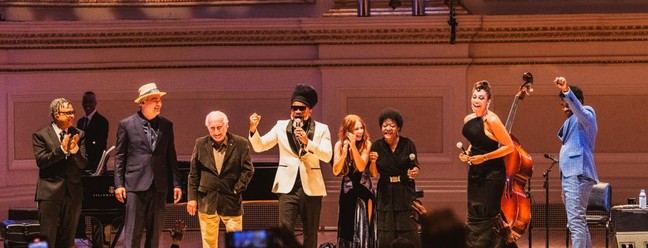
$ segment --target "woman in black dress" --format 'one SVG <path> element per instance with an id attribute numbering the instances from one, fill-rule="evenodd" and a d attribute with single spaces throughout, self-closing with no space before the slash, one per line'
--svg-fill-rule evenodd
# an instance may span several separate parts
<path id="1" fill-rule="evenodd" d="M 337 176 L 343 176 L 339 201 L 338 235 L 337 248 L 361 247 L 373 248 L 376 244 L 376 236 L 374 206 L 374 189 L 371 177 L 378 174 L 374 163 L 367 168 L 371 143 L 365 122 L 358 115 L 347 115 L 340 124 L 338 135 L 339 139 L 336 143 L 334 149 L 334 157 L 333 174 Z"/>
<path id="2" fill-rule="evenodd" d="M 513 141 L 498 116 L 494 113 L 488 110 L 491 99 L 491 89 L 488 81 L 481 81 L 474 84 L 471 101 L 472 113 L 465 117 L 462 133 L 471 144 L 466 155 L 462 152 L 459 156 L 460 160 L 469 164 L 468 183 L 467 225 L 467 247 L 475 247 L 493 248 L 506 247 L 505 239 L 497 234 L 494 230 L 498 230 L 501 222 L 501 200 L 505 183 L 505 165 L 503 157 L 512 152 L 514 148 Z"/>
<path id="3" fill-rule="evenodd" d="M 412 204 L 415 199 L 414 179 L 419 172 L 415 146 L 413 141 L 405 137 L 399 135 L 403 122 L 402 116 L 397 110 L 389 108 L 383 111 L 379 118 L 379 123 L 383 137 L 373 143 L 370 155 L 371 162 L 376 164 L 380 177 L 377 187 L 377 207 L 378 241 L 379 247 L 391 247 L 391 242 L 401 237 L 409 240 L 420 248 L 420 242 L 417 232 L 418 227 L 415 221 L 411 218 L 412 212 Z"/>

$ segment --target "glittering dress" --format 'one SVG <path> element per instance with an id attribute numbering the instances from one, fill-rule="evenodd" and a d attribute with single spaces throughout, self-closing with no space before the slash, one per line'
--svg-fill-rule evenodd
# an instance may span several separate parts
<path id="1" fill-rule="evenodd" d="M 362 173 L 356 170 L 353 159 L 350 159 L 350 152 L 345 160 L 345 167 L 346 174 L 343 176 L 339 201 L 338 237 L 337 248 L 372 248 L 376 247 L 376 240 L 375 209 L 373 205 L 375 201 L 373 185 L 368 166 Z M 371 205 L 373 210 L 370 215 L 367 207 Z"/>

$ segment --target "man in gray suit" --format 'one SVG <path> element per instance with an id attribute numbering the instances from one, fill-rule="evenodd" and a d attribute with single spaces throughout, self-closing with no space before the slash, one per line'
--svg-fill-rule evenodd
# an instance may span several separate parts
<path id="1" fill-rule="evenodd" d="M 598 180 L 597 174 L 594 162 L 594 153 L 597 130 L 596 114 L 592 107 L 583 105 L 584 101 L 583 93 L 580 88 L 568 85 L 565 77 L 558 77 L 553 81 L 561 91 L 559 95 L 562 99 L 561 106 L 567 117 L 557 136 L 562 142 L 559 161 L 562 178 L 562 186 L 566 211 L 568 220 L 568 227 L 571 233 L 572 247 L 577 248 L 592 247 L 591 237 L 588 229 L 585 215 L 591 190 Z"/>
<path id="2" fill-rule="evenodd" d="M 219 222 L 223 221 L 227 232 L 241 231 L 243 219 L 242 197 L 241 193 L 246 189 L 254 173 L 254 169 L 249 152 L 250 148 L 246 138 L 228 132 L 228 118 L 223 112 L 213 111 L 206 116 L 205 123 L 209 134 L 196 140 L 190 165 L 190 172 L 188 178 L 188 197 L 187 210 L 189 214 L 193 216 L 197 209 L 200 224 L 203 248 L 218 248 L 218 242 Z"/>
<path id="3" fill-rule="evenodd" d="M 53 120 L 49 125 L 33 133 L 33 149 L 39 171 L 39 175 L 36 188 L 35 199 L 38 203 L 38 210 L 40 225 L 40 233 L 49 240 L 49 247 L 73 247 L 76 230 L 81 210 L 81 201 L 83 197 L 80 175 L 82 171 L 88 164 L 84 142 L 84 132 L 72 126 L 75 112 L 71 103 L 63 98 L 57 98 L 50 103 L 50 114 Z"/>
<path id="4" fill-rule="evenodd" d="M 162 103 L 161 97 L 167 93 L 159 91 L 155 83 L 148 83 L 139 88 L 139 95 L 133 102 L 140 104 L 140 111 L 120 121 L 117 131 L 114 177 L 115 189 L 115 195 L 118 201 L 126 203 L 124 223 L 124 244 L 125 248 L 139 247 L 144 229 L 146 229 L 145 247 L 159 247 L 159 240 L 164 218 L 166 193 L 171 183 L 174 187 L 174 202 L 177 203 L 182 197 L 181 184 L 177 167 L 177 159 L 174 144 L 173 122 L 159 116 Z"/>

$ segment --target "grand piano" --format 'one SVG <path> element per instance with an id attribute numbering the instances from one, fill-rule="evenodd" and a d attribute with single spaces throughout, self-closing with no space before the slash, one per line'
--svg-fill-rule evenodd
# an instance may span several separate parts
<path id="1" fill-rule="evenodd" d="M 82 202 L 82 206 L 81 215 L 90 218 L 92 239 L 92 248 L 102 248 L 109 245 L 110 248 L 114 248 L 120 236 L 123 229 L 124 208 L 125 204 L 123 204 L 117 200 L 114 194 L 115 189 L 113 171 L 106 171 L 105 168 L 108 158 L 108 153 L 112 150 L 108 150 L 102 157 L 96 172 L 88 172 L 81 177 L 84 195 Z M 183 196 L 180 202 L 186 202 L 186 196 L 187 178 L 189 170 L 189 161 L 178 161 L 178 167 L 182 184 Z M 173 193 L 171 188 L 167 194 L 167 203 L 173 203 Z M 83 230 L 79 236 L 85 237 L 85 218 L 83 218 L 80 223 Z M 112 226 L 118 230 L 110 242 L 110 237 L 112 233 Z"/>
<path id="2" fill-rule="evenodd" d="M 95 172 L 88 172 L 81 177 L 82 184 L 84 193 L 82 203 L 81 215 L 89 217 L 92 228 L 92 248 L 103 248 L 106 244 L 112 248 L 115 246 L 123 228 L 124 204 L 120 203 L 114 195 L 115 188 L 114 185 L 114 179 L 112 171 L 106 171 L 107 163 L 111 152 L 116 148 L 112 145 L 108 150 L 104 151 L 97 168 Z M 80 225 L 82 228 L 82 235 L 85 236 L 85 218 L 81 218 Z M 117 232 L 111 243 L 109 238 L 112 233 L 112 227 L 117 227 Z"/>
<path id="3" fill-rule="evenodd" d="M 101 165 L 105 166 L 108 158 L 107 153 L 104 160 L 102 158 L 100 165 L 95 173 L 82 176 L 82 180 L 84 195 L 81 214 L 89 217 L 93 226 L 92 248 L 102 248 L 109 245 L 110 248 L 114 248 L 121 233 L 123 227 L 124 209 L 124 204 L 117 201 L 114 195 L 115 190 L 113 172 L 101 168 Z M 255 174 L 249 184 L 247 190 L 243 192 L 243 197 L 244 203 L 263 201 L 277 201 L 277 196 L 271 190 L 278 163 L 274 163 L 254 162 Z M 178 168 L 182 185 L 183 197 L 180 202 L 187 202 L 187 178 L 189 171 L 189 161 L 178 161 Z M 269 213 L 261 206 L 260 212 L 253 209 L 247 208 L 245 218 L 250 219 L 258 219 L 263 220 L 267 219 Z M 167 203 L 173 203 L 173 192 L 170 188 L 166 198 Z M 276 220 L 269 220 L 257 225 L 262 226 L 270 226 L 276 224 Z M 115 235 L 110 242 L 110 237 L 112 233 L 112 227 L 118 229 Z M 254 221 L 248 221 L 247 228 L 252 228 L 256 225 Z M 94 232 L 100 227 L 101 232 Z M 186 209 L 182 211 L 186 216 Z M 169 210 L 166 214 L 172 214 Z M 85 235 L 85 228 L 82 233 Z"/>
<path id="4" fill-rule="evenodd" d="M 112 242 L 109 243 L 110 247 L 113 248 L 122 231 L 123 223 L 124 205 L 117 200 L 114 195 L 114 181 L 112 173 L 108 173 L 101 175 L 86 175 L 81 177 L 83 187 L 84 197 L 82 201 L 82 207 L 81 214 L 90 218 L 92 225 L 92 238 L 93 248 L 101 248 L 105 243 L 105 236 L 110 237 L 111 231 L 111 226 L 117 228 L 117 233 Z M 96 230 L 101 227 L 99 231 Z"/>

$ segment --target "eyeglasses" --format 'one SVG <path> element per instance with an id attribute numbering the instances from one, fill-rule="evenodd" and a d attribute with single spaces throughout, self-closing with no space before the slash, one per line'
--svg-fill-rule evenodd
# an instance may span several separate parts
<path id="1" fill-rule="evenodd" d="M 64 115 L 70 116 L 75 114 L 75 112 L 73 109 L 72 111 L 62 112 L 58 112 L 59 114 Z"/>
<path id="2" fill-rule="evenodd" d="M 291 106 L 291 111 L 299 111 L 303 112 L 305 111 L 307 107 L 305 106 Z"/>

